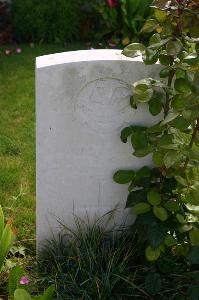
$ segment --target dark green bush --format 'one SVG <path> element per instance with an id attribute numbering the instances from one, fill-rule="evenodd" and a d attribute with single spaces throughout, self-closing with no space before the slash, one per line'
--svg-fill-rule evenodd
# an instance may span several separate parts
<path id="1" fill-rule="evenodd" d="M 12 0 L 11 6 L 12 20 L 12 26 L 15 39 L 20 42 L 34 41 L 57 42 L 63 42 L 67 41 L 96 39 L 100 40 L 103 38 L 116 40 L 125 44 L 132 40 L 140 40 L 140 30 L 145 21 L 150 15 L 151 11 L 150 6 L 152 0 L 118 0 L 116 7 L 110 7 L 107 0 L 59 0 Z"/>
<path id="2" fill-rule="evenodd" d="M 70 41 L 72 40 L 79 39 L 80 27 L 81 29 L 82 15 L 81 10 L 82 0 L 36 0 L 13 0 L 11 5 L 12 19 L 12 23 L 14 34 L 17 41 L 35 41 L 58 42 Z"/>

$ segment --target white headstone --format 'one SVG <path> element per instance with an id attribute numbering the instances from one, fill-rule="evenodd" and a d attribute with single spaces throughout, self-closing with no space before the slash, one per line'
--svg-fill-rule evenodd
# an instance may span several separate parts
<path id="1" fill-rule="evenodd" d="M 127 191 L 127 186 L 119 185 L 113 182 L 112 177 L 115 171 L 120 168 L 138 168 L 151 162 L 150 157 L 138 159 L 132 156 L 133 151 L 130 143 L 124 145 L 120 140 L 120 133 L 122 128 L 130 124 L 151 124 L 157 121 L 149 113 L 147 107 L 143 106 L 136 110 L 131 109 L 129 105 L 129 98 L 132 93 L 130 85 L 136 81 L 149 76 L 154 77 L 158 67 L 144 65 L 140 58 L 131 59 L 121 55 L 121 50 L 87 50 L 62 53 L 38 57 L 36 63 L 36 86 L 37 136 L 37 241 L 41 243 L 50 236 L 51 231 L 57 232 L 59 226 L 57 219 L 61 220 L 70 227 L 74 221 L 74 215 L 85 216 L 102 215 L 117 206 L 123 210 L 126 201 Z"/>

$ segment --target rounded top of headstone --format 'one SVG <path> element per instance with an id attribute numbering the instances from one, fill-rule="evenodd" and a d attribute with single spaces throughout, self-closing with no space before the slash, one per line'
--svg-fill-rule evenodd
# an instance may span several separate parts
<path id="1" fill-rule="evenodd" d="M 36 68 L 42 68 L 57 65 L 71 63 L 87 61 L 118 61 L 142 61 L 141 57 L 131 58 L 125 56 L 121 54 L 122 50 L 116 49 L 93 49 L 91 50 L 82 50 L 65 52 L 47 55 L 41 56 L 36 58 Z"/>

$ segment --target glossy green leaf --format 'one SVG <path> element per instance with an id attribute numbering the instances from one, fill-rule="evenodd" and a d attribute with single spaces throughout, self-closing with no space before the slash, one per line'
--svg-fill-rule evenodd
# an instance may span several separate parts
<path id="1" fill-rule="evenodd" d="M 149 109 L 150 113 L 154 116 L 158 115 L 162 110 L 162 104 L 160 99 L 157 99 L 153 97 L 149 102 Z"/>
<path id="2" fill-rule="evenodd" d="M 150 78 L 146 79 L 149 80 L 151 84 L 151 86 L 159 88 L 167 88 L 167 86 L 163 80 L 158 80 Z M 157 93 L 156 89 L 155 92 L 156 93 Z"/>
<path id="3" fill-rule="evenodd" d="M 161 128 L 160 123 L 156 124 L 151 127 L 148 127 L 147 130 L 148 133 L 162 133 L 162 126 Z"/>
<path id="4" fill-rule="evenodd" d="M 163 160 L 164 154 L 161 152 L 154 152 L 152 158 L 152 159 L 154 163 L 157 167 L 161 167 L 163 164 Z"/>
<path id="5" fill-rule="evenodd" d="M 184 186 L 186 187 L 188 184 L 186 179 L 180 176 L 175 176 L 175 178 L 178 182 L 179 183 Z"/>
<path id="6" fill-rule="evenodd" d="M 186 224 L 186 220 L 184 216 L 180 214 L 176 214 L 176 219 L 177 219 L 179 223 L 184 224 Z"/>
<path id="7" fill-rule="evenodd" d="M 132 95 L 130 98 L 130 105 L 133 109 L 137 109 L 137 103 Z"/>
<path id="8" fill-rule="evenodd" d="M 172 99 L 171 106 L 173 109 L 178 110 L 184 109 L 187 102 L 186 99 L 182 97 L 182 94 L 179 94 L 175 95 Z"/>
<path id="9" fill-rule="evenodd" d="M 163 222 L 167 220 L 168 216 L 167 210 L 163 207 L 158 206 L 154 206 L 153 208 L 153 212 L 156 217 Z"/>
<path id="10" fill-rule="evenodd" d="M 123 184 L 124 184 L 128 183 L 132 181 L 135 175 L 135 172 L 132 170 L 120 170 L 118 171 L 114 174 L 113 179 L 116 183 Z"/>
<path id="11" fill-rule="evenodd" d="M 162 41 L 160 35 L 158 33 L 154 33 L 150 38 L 149 41 L 149 45 L 152 46 L 152 45 L 160 43 Z"/>
<path id="12" fill-rule="evenodd" d="M 187 110 L 182 111 L 182 116 L 187 120 L 191 122 L 193 118 L 192 118 L 194 111 L 189 109 L 185 109 Z"/>
<path id="13" fill-rule="evenodd" d="M 162 65 L 169 66 L 171 62 L 171 57 L 165 54 L 160 54 L 159 59 L 159 60 Z"/>
<path id="14" fill-rule="evenodd" d="M 137 186 L 146 187 L 144 188 L 149 188 L 149 187 L 151 183 L 152 169 L 151 169 L 148 167 L 145 166 L 143 167 L 137 171 L 135 177 L 134 181 Z"/>
<path id="15" fill-rule="evenodd" d="M 152 97 L 153 95 L 153 90 L 152 88 L 146 89 L 145 89 L 144 85 L 140 85 L 139 87 L 139 91 L 137 88 L 136 93 L 135 91 L 133 98 L 134 96 L 134 101 L 137 103 L 141 102 L 142 103 L 148 102 Z"/>
<path id="16" fill-rule="evenodd" d="M 192 223 L 198 223 L 199 221 L 199 217 L 189 213 L 187 213 L 186 216 L 187 222 Z"/>
<path id="17" fill-rule="evenodd" d="M 188 255 L 189 249 L 189 244 L 187 243 L 182 243 L 184 244 L 179 244 L 177 245 L 175 250 L 177 255 L 179 256 L 183 256 L 186 257 Z"/>
<path id="18" fill-rule="evenodd" d="M 148 147 L 148 142 L 149 144 L 148 138 L 145 132 L 134 132 L 131 137 L 131 141 L 132 145 L 135 150 L 140 149 L 144 149 Z"/>
<path id="19" fill-rule="evenodd" d="M 199 184 L 197 183 L 198 184 L 194 184 L 191 189 L 190 191 L 189 200 L 188 198 L 189 203 L 195 205 L 199 205 Z M 198 151 L 197 152 L 198 154 Z"/>
<path id="20" fill-rule="evenodd" d="M 167 68 L 162 69 L 159 74 L 160 76 L 160 78 L 164 78 L 169 76 L 170 72 L 170 68 L 169 67 L 165 67 Z"/>
<path id="21" fill-rule="evenodd" d="M 158 22 L 162 23 L 166 20 L 167 16 L 167 12 L 160 9 L 157 9 L 157 7 L 154 11 L 155 18 L 156 18 Z"/>
<path id="22" fill-rule="evenodd" d="M 185 205 L 188 210 L 195 215 L 199 215 L 199 206 L 197 205 L 185 204 L 187 205 Z"/>
<path id="23" fill-rule="evenodd" d="M 139 149 L 135 150 L 133 153 L 133 155 L 140 158 L 140 157 L 144 157 L 148 155 L 153 152 L 153 146 L 148 145 L 147 148 Z"/>
<path id="24" fill-rule="evenodd" d="M 184 224 L 178 227 L 178 231 L 181 233 L 185 233 L 191 230 L 193 227 L 192 225 Z"/>
<path id="25" fill-rule="evenodd" d="M 180 68 L 179 67 L 176 71 L 175 76 L 176 74 L 176 78 L 185 78 L 186 76 L 186 71 Z"/>
<path id="26" fill-rule="evenodd" d="M 141 81 L 143 82 L 139 82 L 135 84 L 134 85 L 134 98 L 137 103 L 140 102 L 147 102 L 152 98 L 153 94 L 153 90 L 149 84 L 149 82 L 147 81 Z"/>
<path id="27" fill-rule="evenodd" d="M 189 204 L 198 206 L 196 205 L 199 205 L 199 198 L 197 196 L 197 192 L 196 194 L 191 191 L 190 192 L 183 195 L 182 196 L 183 202 Z"/>
<path id="28" fill-rule="evenodd" d="M 165 155 L 163 159 L 164 165 L 165 163 L 166 168 L 169 168 L 173 166 L 179 159 L 179 153 L 177 151 L 171 150 L 169 151 L 165 154 Z"/>
<path id="29" fill-rule="evenodd" d="M 177 78 L 175 81 L 174 86 L 176 90 L 177 91 L 181 93 L 186 94 L 190 92 L 191 91 L 191 87 L 190 83 L 187 79 L 183 78 Z"/>
<path id="30" fill-rule="evenodd" d="M 148 202 L 152 205 L 159 205 L 161 202 L 161 196 L 158 191 L 157 191 L 154 189 L 150 190 L 147 194 L 147 198 Z"/>
<path id="31" fill-rule="evenodd" d="M 144 52 L 146 48 L 143 44 L 139 43 L 133 43 L 124 48 L 124 51 L 123 49 L 122 54 L 128 57 L 132 57 L 131 58 L 141 55 Z"/>
<path id="32" fill-rule="evenodd" d="M 168 145 L 173 143 L 173 138 L 174 138 L 172 134 L 165 134 L 163 135 L 159 138 L 157 140 L 157 147 L 159 148 L 163 148 L 164 150 L 164 146 L 168 146 Z"/>
<path id="33" fill-rule="evenodd" d="M 180 209 L 178 202 L 173 200 L 174 201 L 171 200 L 167 201 L 164 205 L 164 206 L 168 211 L 173 212 L 178 212 Z"/>
<path id="34" fill-rule="evenodd" d="M 155 249 L 154 249 L 150 246 L 148 246 L 145 250 L 145 255 L 148 261 L 154 261 L 158 259 L 161 253 L 159 248 Z"/>
<path id="35" fill-rule="evenodd" d="M 177 112 L 170 112 L 166 117 L 161 123 L 161 125 L 165 125 L 177 118 L 179 115 L 179 113 Z"/>
<path id="36" fill-rule="evenodd" d="M 142 28 L 141 32 L 149 33 L 155 30 L 156 29 L 158 24 L 156 20 L 154 19 L 148 19 L 145 23 L 143 27 Z"/>
<path id="37" fill-rule="evenodd" d="M 143 53 L 142 57 L 145 64 L 148 65 L 155 64 L 158 60 L 158 52 L 157 50 L 149 49 L 149 48 Z"/>
<path id="38" fill-rule="evenodd" d="M 121 132 L 120 139 L 121 137 L 122 142 L 125 142 L 123 143 L 127 142 L 128 137 L 132 134 L 133 130 L 132 127 L 128 126 L 130 127 L 125 127 Z"/>
<path id="39" fill-rule="evenodd" d="M 159 50 L 171 39 L 169 38 L 165 39 L 163 39 L 156 43 L 149 45 L 150 46 L 146 49 Z M 158 53 L 159 55 L 159 52 Z"/>
<path id="40" fill-rule="evenodd" d="M 136 172 L 136 176 L 140 178 L 145 177 L 150 177 L 151 175 L 151 169 L 149 167 L 145 166 L 141 168 Z"/>
<path id="41" fill-rule="evenodd" d="M 172 40 L 168 41 L 166 48 L 167 54 L 171 56 L 175 56 L 174 57 L 178 55 L 182 49 L 183 46 L 181 41 L 179 40 Z"/>
<path id="42" fill-rule="evenodd" d="M 166 235 L 164 242 L 167 247 L 171 247 L 177 244 L 177 240 L 171 235 L 167 234 L 169 235 Z"/>
<path id="43" fill-rule="evenodd" d="M 140 203 L 139 203 L 132 207 L 132 210 L 134 214 L 138 215 L 146 213 L 150 211 L 151 209 L 151 207 L 148 203 L 142 202 Z"/>
<path id="44" fill-rule="evenodd" d="M 183 116 L 178 116 L 177 118 L 170 122 L 170 126 L 174 127 L 182 131 L 183 131 L 187 130 L 190 125 L 190 121 L 189 123 Z"/>

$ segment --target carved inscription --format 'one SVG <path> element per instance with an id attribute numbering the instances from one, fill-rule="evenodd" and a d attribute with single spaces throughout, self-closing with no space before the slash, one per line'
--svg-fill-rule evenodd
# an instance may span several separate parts
<path id="1" fill-rule="evenodd" d="M 84 126 L 88 127 L 92 130 L 99 133 L 112 133 L 116 132 L 121 129 L 123 124 L 129 117 L 129 121 L 130 119 L 129 98 L 130 100 L 131 91 L 129 85 L 121 80 L 112 78 L 100 78 L 92 81 L 86 84 L 78 93 L 74 100 L 75 104 L 74 111 L 74 118 Z"/>

